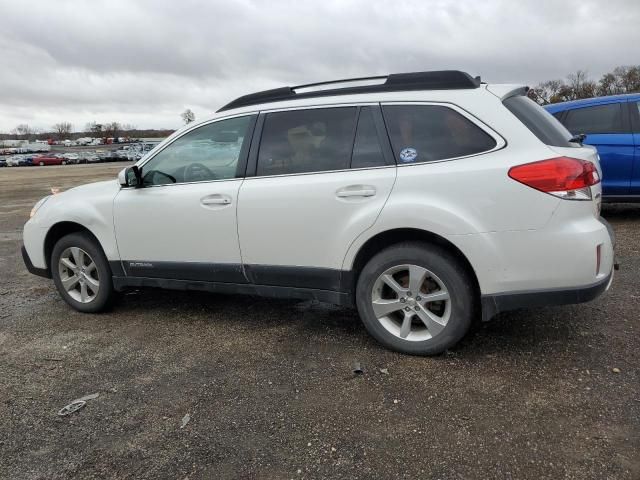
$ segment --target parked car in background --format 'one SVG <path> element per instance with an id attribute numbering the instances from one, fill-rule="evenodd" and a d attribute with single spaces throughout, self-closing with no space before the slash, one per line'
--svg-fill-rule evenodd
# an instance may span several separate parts
<path id="1" fill-rule="evenodd" d="M 86 163 L 96 163 L 100 162 L 100 160 L 99 156 L 94 153 L 88 153 L 85 155 L 85 159 Z"/>
<path id="2" fill-rule="evenodd" d="M 32 160 L 30 157 L 26 157 L 21 155 L 15 155 L 7 158 L 7 166 L 29 166 L 33 165 Z"/>
<path id="3" fill-rule="evenodd" d="M 30 272 L 52 278 L 63 300 L 80 312 L 96 312 L 107 308 L 117 290 L 147 286 L 311 299 L 356 306 L 367 330 L 383 345 L 402 352 L 421 355 L 441 353 L 462 339 L 474 321 L 516 308 L 586 302 L 606 291 L 613 279 L 614 261 L 612 230 L 600 216 L 600 169 L 595 149 L 570 141 L 571 134 L 529 98 L 525 86 L 487 84 L 460 71 L 399 74 L 372 78 L 370 85 L 338 87 L 349 81 L 323 82 L 312 87 L 287 87 L 237 98 L 204 121 L 184 126 L 136 164 L 121 171 L 117 180 L 80 186 L 39 200 L 24 228 L 23 258 Z"/>
<path id="4" fill-rule="evenodd" d="M 33 161 L 34 165 L 42 166 L 55 165 L 63 165 L 67 163 L 66 159 L 58 156 L 50 155 L 43 155 L 34 157 Z"/>
<path id="5" fill-rule="evenodd" d="M 127 159 L 131 149 L 130 149 L 129 145 L 115 151 L 115 154 L 119 160 L 125 160 Z"/>
<path id="6" fill-rule="evenodd" d="M 15 156 L 10 156 L 6 157 L 6 166 L 10 167 L 17 166 L 18 166 L 18 158 Z"/>
<path id="7" fill-rule="evenodd" d="M 102 160 L 105 162 L 114 162 L 119 160 L 119 156 L 113 151 L 109 151 L 105 152 Z"/>
<path id="8" fill-rule="evenodd" d="M 640 94 L 627 94 L 585 99 L 548 105 L 544 107 L 559 120 L 575 137 L 575 141 L 581 141 L 585 144 L 594 146 L 598 151 L 603 174 L 602 183 L 604 201 L 640 202 Z"/>
<path id="9" fill-rule="evenodd" d="M 7 163 L 5 159 L 1 158 L 0 159 L 0 168 L 2 167 L 6 167 L 7 165 Z"/>
<path id="10" fill-rule="evenodd" d="M 80 162 L 80 156 L 76 153 L 66 153 L 62 155 L 63 157 L 66 161 L 66 163 L 72 164 L 76 164 Z"/>

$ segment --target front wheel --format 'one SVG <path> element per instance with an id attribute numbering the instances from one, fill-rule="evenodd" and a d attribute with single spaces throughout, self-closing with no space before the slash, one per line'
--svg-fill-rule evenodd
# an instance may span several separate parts
<path id="1" fill-rule="evenodd" d="M 387 347 L 400 352 L 417 355 L 432 355 L 441 353 L 456 344 L 470 329 L 474 313 L 474 287 L 469 275 L 455 256 L 438 246 L 426 243 L 408 242 L 390 247 L 377 254 L 364 267 L 358 279 L 356 290 L 356 303 L 361 318 L 368 332 L 381 343 Z"/>
<path id="2" fill-rule="evenodd" d="M 113 296 L 112 274 L 107 260 L 100 246 L 92 236 L 83 232 L 76 232 L 68 235 L 60 239 L 54 246 L 51 258 L 51 271 L 55 285 L 63 299 L 76 310 L 88 313 L 93 313 L 105 310 L 110 306 Z"/>

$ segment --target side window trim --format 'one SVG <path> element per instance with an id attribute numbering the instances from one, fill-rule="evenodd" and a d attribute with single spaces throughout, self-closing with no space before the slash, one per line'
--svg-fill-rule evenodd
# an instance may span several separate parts
<path id="1" fill-rule="evenodd" d="M 437 163 L 450 161 L 482 155 L 503 149 L 507 145 L 507 141 L 499 133 L 466 110 L 456 104 L 447 102 L 413 101 L 390 101 L 380 103 L 381 111 L 386 106 L 398 105 L 403 106 L 414 105 L 418 106 L 425 105 L 443 106 L 451 109 L 460 114 L 494 140 L 496 144 L 492 149 L 464 156 L 447 158 L 430 161 L 426 161 L 402 164 L 398 164 L 393 154 L 394 161 L 398 167 L 409 167 L 415 165 L 421 165 L 431 163 Z M 386 126 L 387 121 L 382 112 L 384 120 L 385 128 L 390 142 L 391 142 L 389 130 Z"/>
<path id="2" fill-rule="evenodd" d="M 372 111 L 377 132 L 386 165 L 391 166 L 395 166 L 397 163 L 393 151 L 392 145 L 384 119 L 380 102 L 374 108 L 372 105 Z"/>
<path id="3" fill-rule="evenodd" d="M 627 109 L 631 128 L 631 132 L 636 134 L 640 133 L 640 99 L 628 100 L 630 101 L 625 102 Z"/>
<path id="4" fill-rule="evenodd" d="M 355 116 L 355 120 L 352 133 L 350 153 L 348 169 L 352 168 L 353 157 L 355 146 L 356 139 L 362 108 L 362 106 L 357 106 L 356 114 Z"/>
<path id="5" fill-rule="evenodd" d="M 255 177 L 257 170 L 257 160 L 266 116 L 266 112 L 260 112 L 257 119 L 250 147 L 245 174 L 245 178 Z"/>
<path id="6" fill-rule="evenodd" d="M 258 121 L 259 115 L 253 114 L 251 117 L 250 122 L 247 128 L 247 138 L 243 142 L 239 156 L 235 177 L 236 179 L 245 177 L 250 151 L 251 146 L 253 143 L 254 138 L 256 129 L 256 125 Z"/>

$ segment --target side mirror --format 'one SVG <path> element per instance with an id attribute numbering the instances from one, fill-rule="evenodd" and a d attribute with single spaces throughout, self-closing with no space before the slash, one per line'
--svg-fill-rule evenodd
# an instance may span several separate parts
<path id="1" fill-rule="evenodd" d="M 118 180 L 119 184 L 123 187 L 132 187 L 136 188 L 142 185 L 141 173 L 139 168 L 135 164 L 134 166 L 123 168 L 118 174 Z"/>

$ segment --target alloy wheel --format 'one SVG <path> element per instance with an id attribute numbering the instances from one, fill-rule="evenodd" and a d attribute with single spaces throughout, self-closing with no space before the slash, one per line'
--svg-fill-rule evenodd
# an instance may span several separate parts
<path id="1" fill-rule="evenodd" d="M 58 269 L 62 286 L 72 299 L 81 303 L 88 303 L 94 300 L 98 294 L 100 287 L 100 283 L 97 266 L 89 254 L 85 251 L 78 247 L 69 247 L 62 252 L 58 264 Z"/>
<path id="2" fill-rule="evenodd" d="M 421 341 L 428 340 L 440 334 L 447 324 L 451 315 L 451 295 L 443 281 L 432 272 L 425 268 L 411 264 L 404 264 L 392 267 L 384 271 L 375 281 L 372 292 L 372 305 L 374 314 L 382 326 L 396 337 L 410 341 Z"/>

